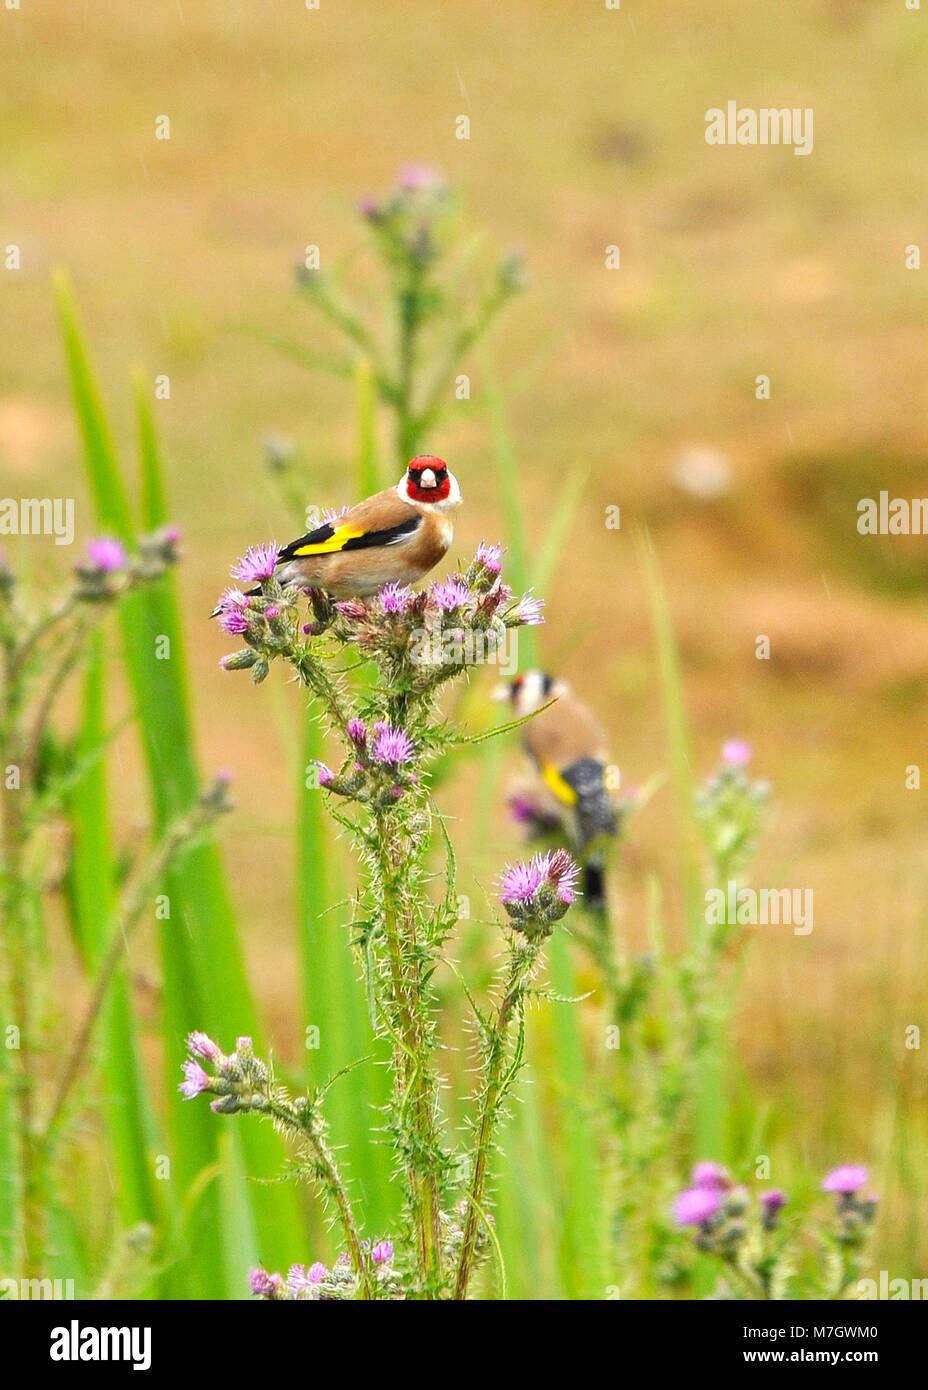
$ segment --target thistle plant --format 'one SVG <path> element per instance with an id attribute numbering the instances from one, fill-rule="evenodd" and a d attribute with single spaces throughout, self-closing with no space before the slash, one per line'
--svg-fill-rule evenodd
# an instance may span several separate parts
<path id="1" fill-rule="evenodd" d="M 674 959 L 660 952 L 648 971 L 641 971 L 641 987 L 634 997 L 623 1036 L 626 1042 L 613 1115 L 619 1170 L 616 1228 L 621 1265 L 630 1285 L 643 1274 L 660 1284 L 676 1284 L 683 1277 L 675 1256 L 672 1230 L 666 1219 L 667 1193 L 677 1179 L 680 1155 L 686 1153 L 700 1103 L 702 1079 L 718 1053 L 737 990 L 747 933 L 734 923 L 721 928 L 694 916 L 686 949 Z M 702 871 L 707 888 L 746 875 L 758 841 L 769 796 L 768 784 L 751 779 L 748 770 L 753 750 L 741 740 L 729 740 L 723 747 L 719 765 L 696 791 L 694 811 L 705 849 Z"/>
<path id="2" fill-rule="evenodd" d="M 421 452 L 420 446 L 454 400 L 454 375 L 469 352 L 487 333 L 503 307 L 523 285 L 521 258 L 510 253 L 483 276 L 469 274 L 474 247 L 472 241 L 461 247 L 457 199 L 439 172 L 423 165 L 407 165 L 399 170 L 394 188 L 384 199 L 364 198 L 359 205 L 386 291 L 380 298 L 389 305 L 384 325 L 361 313 L 338 274 L 317 263 L 314 254 L 298 267 L 297 280 L 302 296 L 332 327 L 342 346 L 333 354 L 322 354 L 285 342 L 279 345 L 299 362 L 348 377 L 354 374 L 359 360 L 370 370 L 378 399 L 390 410 L 397 459 L 403 462 Z"/>
<path id="3" fill-rule="evenodd" d="M 686 1152 L 697 1103 L 697 1084 L 701 1061 L 718 1043 L 738 984 L 738 964 L 747 933 L 735 923 L 712 924 L 698 920 L 685 950 L 673 957 L 664 950 L 661 932 L 652 924 L 652 951 L 631 956 L 607 911 L 591 911 L 581 900 L 581 910 L 573 917 L 569 934 L 586 949 L 598 973 L 601 1017 L 613 1043 L 606 1051 L 600 1095 L 606 1134 L 604 1161 L 607 1219 L 622 1288 L 630 1296 L 653 1281 L 660 1285 L 683 1277 L 674 1253 L 673 1231 L 666 1219 L 667 1195 L 678 1178 L 679 1155 Z M 692 810 L 703 840 L 705 885 L 713 887 L 744 877 L 756 848 L 769 798 L 769 786 L 748 774 L 753 751 L 744 741 L 731 739 L 723 746 L 719 765 L 697 790 Z M 531 841 L 556 847 L 564 833 L 530 789 L 520 788 L 510 800 L 510 811 Z M 625 795 L 616 805 L 616 848 L 621 845 L 635 812 L 647 803 L 657 782 L 655 778 L 639 793 Z"/>
<path id="4" fill-rule="evenodd" d="M 60 1065 L 59 1075 L 46 1105 L 41 1084 L 46 1070 L 47 1040 L 54 1026 L 49 957 L 44 938 L 43 901 L 55 883 L 48 866 L 53 835 L 67 810 L 68 799 L 105 747 L 79 749 L 62 736 L 57 725 L 58 704 L 71 676 L 84 660 L 95 627 L 127 596 L 161 578 L 177 559 L 178 533 L 168 528 L 143 538 L 132 552 L 110 536 L 91 540 L 63 595 L 43 607 L 4 562 L 0 562 L 0 766 L 3 782 L 0 798 L 0 909 L 3 921 L 3 969 L 0 978 L 0 1012 L 6 1032 L 2 1058 L 9 1097 L 14 1171 L 8 1176 L 16 1191 L 19 1225 L 17 1242 L 25 1275 L 41 1274 L 48 1249 L 49 1178 L 104 1001 L 124 957 L 127 941 L 142 919 L 164 869 L 211 824 L 225 806 L 225 783 L 219 781 L 186 816 L 180 817 L 127 877 L 108 924 L 109 940 L 96 967 L 93 987 Z"/>
<path id="5" fill-rule="evenodd" d="M 755 852 L 770 793 L 769 783 L 761 779 L 752 779 L 749 769 L 753 756 L 751 745 L 740 739 L 730 739 L 722 746 L 720 764 L 698 791 L 696 805 L 697 819 L 708 856 L 711 886 L 724 887 L 744 872 Z M 723 946 L 734 923 L 724 923 L 718 940 L 709 943 L 712 948 Z"/>
<path id="6" fill-rule="evenodd" d="M 476 1267 L 494 1238 L 486 1198 L 495 1135 L 522 1062 L 523 1015 L 546 939 L 573 901 L 576 869 L 566 852 L 509 869 L 499 884 L 499 899 L 509 919 L 507 957 L 499 972 L 496 1004 L 480 1008 L 471 995 L 478 1048 L 478 1083 L 471 1101 L 471 1143 L 466 1153 L 452 1153 L 441 1104 L 434 974 L 447 961 L 447 944 L 456 924 L 455 860 L 446 827 L 430 796 L 430 768 L 455 744 L 480 741 L 489 735 L 468 735 L 441 717 L 438 701 L 444 687 L 495 654 L 507 630 L 541 622 L 541 602 L 528 595 L 516 597 L 502 579 L 500 547 L 482 544 L 468 568 L 421 591 L 389 584 L 372 598 L 335 601 L 321 591 L 285 587 L 274 577 L 276 546 L 253 547 L 232 574 L 258 591 L 226 590 L 217 608 L 220 626 L 246 644 L 221 660 L 225 670 L 249 670 L 256 684 L 266 679 L 274 662 L 282 662 L 312 694 L 326 727 L 340 747 L 339 758 L 308 770 L 334 818 L 352 839 L 362 875 L 350 940 L 373 1003 L 378 1031 L 390 1041 L 393 1089 L 385 1126 L 405 1196 L 405 1223 L 395 1264 L 403 1297 L 465 1299 Z M 277 1087 L 269 1065 L 236 1048 L 231 1061 L 215 1056 L 213 1076 L 200 1072 L 195 1041 L 184 1094 L 209 1091 L 218 1113 L 262 1113 L 300 1141 L 299 1168 L 315 1179 L 341 1226 L 354 1296 L 367 1299 L 385 1295 L 353 1213 L 348 1187 L 326 1142 L 322 1109 L 325 1087 L 293 1101 Z M 432 898 L 428 891 L 427 857 L 436 827 L 446 852 L 444 891 Z M 377 679 L 365 688 L 348 681 L 345 658 L 354 654 L 376 665 Z"/>
<path id="7" fill-rule="evenodd" d="M 692 1229 L 692 1248 L 715 1259 L 722 1268 L 712 1299 L 847 1298 L 860 1275 L 861 1262 L 877 1211 L 878 1198 L 862 1192 L 868 1180 L 867 1170 L 859 1165 L 845 1165 L 829 1172 L 820 1186 L 836 1200 L 826 1213 L 807 1213 L 785 1222 L 784 1211 L 790 1205 L 786 1194 L 778 1188 L 761 1191 L 753 1201 L 746 1188 L 735 1185 L 726 1169 L 715 1162 L 699 1162 L 693 1169 L 690 1186 L 676 1195 L 672 1211 L 678 1227 Z"/>

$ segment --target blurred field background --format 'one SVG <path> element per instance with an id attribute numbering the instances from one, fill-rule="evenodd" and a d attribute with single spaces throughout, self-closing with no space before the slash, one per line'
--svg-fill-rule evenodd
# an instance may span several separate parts
<path id="1" fill-rule="evenodd" d="M 563 472 L 578 463 L 590 473 L 569 544 L 550 589 L 540 652 L 598 708 L 629 787 L 668 763 L 656 663 L 632 526 L 651 528 L 680 641 L 699 775 L 710 768 L 724 736 L 750 738 L 757 772 L 774 782 L 776 810 L 754 881 L 814 889 L 814 934 L 758 928 L 740 995 L 735 1040 L 741 1081 L 765 1113 L 776 1181 L 847 1158 L 873 1162 L 873 1186 L 885 1195 L 876 1266 L 919 1276 L 928 1258 L 924 1052 L 904 1049 L 906 1026 L 922 1025 L 928 969 L 924 792 L 905 790 L 906 766 L 928 773 L 928 559 L 923 538 L 859 538 L 857 499 L 928 493 L 924 402 L 926 274 L 905 269 L 905 247 L 925 239 L 928 17 L 895 0 L 807 0 L 807 4 L 624 0 L 618 13 L 598 3 L 342 4 L 222 0 L 54 4 L 26 0 L 0 21 L 0 86 L 6 142 L 0 188 L 0 241 L 23 247 L 22 272 L 5 274 L 0 457 L 3 496 L 78 495 L 78 536 L 92 533 L 49 280 L 55 265 L 69 270 L 120 442 L 132 443 L 128 363 L 171 376 L 172 400 L 153 404 L 186 557 L 179 573 L 203 765 L 233 771 L 238 808 L 224 845 L 250 974 L 276 1054 L 290 1066 L 302 1059 L 294 925 L 294 752 L 283 733 L 300 697 L 274 680 L 273 696 L 217 670 L 225 644 L 205 619 L 230 563 L 250 541 L 288 537 L 291 523 L 261 467 L 265 438 L 292 438 L 312 465 L 317 505 L 341 504 L 354 494 L 351 388 L 283 361 L 272 341 L 282 336 L 324 348 L 325 334 L 292 289 L 292 266 L 309 242 L 340 263 L 364 244 L 355 201 L 388 188 L 398 163 L 422 159 L 442 169 L 493 249 L 521 248 L 530 284 L 495 333 L 490 358 L 470 363 L 473 397 L 428 445 L 451 461 L 465 493 L 454 553 L 503 533 L 487 410 L 489 371 L 506 397 L 530 538 L 541 533 Z M 664 792 L 636 820 L 616 878 L 628 940 L 643 948 L 646 877 L 658 871 L 674 908 L 675 842 Z M 732 97 L 742 105 L 813 106 L 815 152 L 706 146 L 704 112 Z M 517 840 L 497 816 L 492 836 L 468 835 L 475 770 L 444 794 L 459 816 L 459 856 L 476 898 Z M 112 790 L 122 837 L 148 822 L 144 782 L 128 735 Z M 715 499 L 693 494 L 704 450 L 731 480 Z M 42 541 L 10 547 L 34 573 L 69 556 Z M 133 961 L 142 1009 L 158 977 L 152 944 L 149 969 Z M 171 141 L 154 140 L 155 116 L 171 116 Z M 605 270 L 605 247 L 621 246 L 622 270 Z M 771 661 L 754 659 L 756 635 L 770 635 Z M 622 530 L 605 529 L 607 505 L 622 506 Z M 453 138 L 458 114 L 471 116 L 471 140 Z M 757 374 L 770 375 L 771 400 L 754 399 Z"/>

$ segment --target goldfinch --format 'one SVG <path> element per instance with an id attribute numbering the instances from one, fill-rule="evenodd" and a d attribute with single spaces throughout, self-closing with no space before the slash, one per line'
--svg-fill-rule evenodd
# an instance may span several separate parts
<path id="1" fill-rule="evenodd" d="M 441 560 L 453 541 L 452 511 L 462 502 L 459 485 L 443 460 L 430 454 L 412 459 L 399 483 L 366 499 L 280 549 L 277 556 L 279 581 L 323 589 L 337 599 L 371 596 L 388 583 L 408 584 L 419 580 Z"/>
<path id="2" fill-rule="evenodd" d="M 594 713 L 575 696 L 567 683 L 537 670 L 531 670 L 496 689 L 496 698 L 508 700 L 517 718 L 527 716 L 553 700 L 557 702 L 523 726 L 523 745 L 538 777 L 530 793 L 531 817 L 541 830 L 559 826 L 585 865 L 585 906 L 602 911 L 606 903 L 602 851 L 606 842 L 618 834 L 618 815 L 606 785 L 606 771 L 609 764 L 606 734 Z"/>

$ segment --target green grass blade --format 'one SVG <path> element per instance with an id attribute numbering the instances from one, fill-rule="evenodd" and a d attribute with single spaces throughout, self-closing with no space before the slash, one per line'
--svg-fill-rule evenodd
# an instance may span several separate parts
<path id="1" fill-rule="evenodd" d="M 703 924 L 702 898 L 697 846 L 698 832 L 695 817 L 695 793 L 688 722 L 679 655 L 669 608 L 652 542 L 648 533 L 638 533 L 637 544 L 651 610 L 671 764 L 671 783 L 674 794 L 679 854 L 691 944 L 695 944 Z"/>
<path id="2" fill-rule="evenodd" d="M 501 1130 L 500 1145 L 504 1157 L 499 1164 L 499 1176 L 496 1188 L 496 1214 L 500 1241 L 507 1272 L 510 1300 L 554 1300 L 564 1297 L 559 1248 L 561 1223 L 557 1176 L 551 1147 L 545 1132 L 542 1099 L 531 1062 L 519 1082 L 512 1118 Z M 528 1051 L 536 1050 L 529 1038 Z"/>
<path id="3" fill-rule="evenodd" d="M 175 1089 L 186 1031 L 202 1027 L 228 1047 L 239 1033 L 250 1033 L 261 1047 L 256 1014 L 246 981 L 222 864 L 215 846 L 205 845 L 190 853 L 163 885 L 171 910 L 161 927 L 166 1083 L 173 1134 L 172 1173 L 182 1193 L 218 1160 L 217 1120 L 205 1106 L 180 1106 Z M 191 803 L 199 784 L 188 711 L 181 632 L 174 583 L 171 579 L 128 600 L 121 612 L 125 653 L 147 764 L 155 821 L 159 829 Z M 85 461 L 100 524 L 131 542 L 133 529 L 129 501 L 65 280 L 58 276 L 56 290 L 74 398 L 85 447 Z M 187 1296 L 242 1295 L 236 1281 L 242 1261 L 236 1258 L 230 1268 L 221 1230 L 220 1197 L 216 1183 L 208 1185 L 191 1220 L 186 1254 L 172 1272 Z M 266 1257 L 281 1266 L 305 1257 L 298 1203 L 288 1185 L 251 1184 L 249 1190 Z M 145 524 L 162 523 L 164 500 L 150 415 L 139 391 Z M 281 1142 L 267 1127 L 241 1126 L 236 1142 L 242 1145 L 245 1169 L 251 1177 L 268 1178 L 278 1174 L 283 1154 Z"/>
<path id="4" fill-rule="evenodd" d="M 671 784 L 674 796 L 678 852 L 690 947 L 696 946 L 705 927 L 703 894 L 698 849 L 698 828 L 695 815 L 695 787 L 683 679 L 671 615 L 653 544 L 648 533 L 640 533 L 637 542 L 651 610 L 671 764 Z M 696 1063 L 693 1136 L 695 1157 L 722 1158 L 726 1157 L 726 1119 L 728 1111 L 728 1082 L 723 1030 L 713 1024 Z"/>
<path id="5" fill-rule="evenodd" d="M 139 368 L 132 373 L 136 420 L 141 492 L 141 524 L 144 530 L 153 531 L 166 524 L 169 519 L 166 493 L 151 403 L 152 399 L 150 382 Z"/>
<path id="6" fill-rule="evenodd" d="M 63 338 L 76 415 L 84 446 L 84 457 L 98 520 L 111 528 L 127 543 L 131 540 L 133 531 L 131 511 L 127 494 L 122 486 L 115 449 L 99 391 L 91 371 L 83 337 L 79 328 L 67 278 L 59 271 L 53 281 L 57 307 Z"/>
<path id="7" fill-rule="evenodd" d="M 552 1019 L 553 1069 L 560 1086 L 552 1101 L 557 1114 L 557 1148 L 548 1137 L 548 1152 L 539 1158 L 546 1172 L 562 1172 L 562 1181 L 559 1195 L 561 1272 L 565 1289 L 573 1297 L 603 1297 L 604 1282 L 603 1189 L 599 1171 L 597 1136 L 587 1113 L 584 1094 L 587 1085 L 579 1007 L 556 1004 Z M 507 533 L 507 579 L 517 593 L 531 583 L 520 477 L 509 437 L 502 397 L 495 386 L 489 387 L 489 405 L 497 474 Z M 569 998 L 576 993 L 567 941 L 555 934 L 550 943 L 550 971 L 554 989 Z M 535 629 L 519 629 L 519 665 L 523 670 L 537 663 Z M 564 527 L 558 525 L 548 540 L 542 571 L 552 572 L 569 527 L 570 517 Z M 577 481 L 571 481 L 568 502 L 577 489 Z M 487 380 L 494 381 L 493 371 L 487 371 Z"/>
<path id="8" fill-rule="evenodd" d="M 105 739 L 105 669 L 102 633 L 96 632 L 92 639 L 85 679 L 78 757 L 88 757 L 88 767 L 69 800 L 72 832 L 71 891 L 69 899 L 75 933 L 91 972 L 96 968 L 109 942 L 114 905 L 113 852 L 108 828 L 106 760 L 89 756 Z M 156 1226 L 159 1213 L 154 1189 L 153 1122 L 142 1078 L 127 975 L 122 970 L 113 982 L 101 1021 L 102 1060 L 101 1065 L 108 1130 L 113 1153 L 117 1205 L 124 1228 L 143 1221 Z"/>
<path id="9" fill-rule="evenodd" d="M 585 1055 L 578 1004 L 552 1004 L 552 1035 L 560 1117 L 558 1129 L 564 1167 L 563 1213 L 561 1238 L 562 1278 L 569 1298 L 596 1300 L 604 1298 L 607 1283 L 605 1209 L 600 1138 L 591 1116 L 590 1074 Z M 564 934 L 555 932 L 549 944 L 549 967 L 553 989 L 564 998 L 576 998 L 577 986 L 569 942 Z"/>

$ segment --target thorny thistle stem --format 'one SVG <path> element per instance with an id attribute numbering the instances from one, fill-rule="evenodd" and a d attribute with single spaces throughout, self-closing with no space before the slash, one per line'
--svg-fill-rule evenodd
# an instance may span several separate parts
<path id="1" fill-rule="evenodd" d="M 421 1018 L 426 1005 L 417 958 L 417 944 L 414 917 L 404 908 L 397 870 L 408 850 L 382 816 L 376 820 L 375 839 L 383 896 L 383 926 L 389 959 L 393 998 L 400 1022 L 402 1046 L 396 1058 L 398 1086 L 412 1117 L 413 1148 L 407 1166 L 421 1267 L 427 1289 L 437 1291 L 441 1283 L 440 1216 L 440 1196 L 435 1157 L 439 1147 L 435 1126 L 438 1105 L 437 1081 L 431 1066 L 424 1063 L 427 1054 Z"/>
<path id="2" fill-rule="evenodd" d="M 494 1021 L 488 1026 L 478 1017 L 483 1048 L 482 1079 L 472 1173 L 454 1293 L 456 1300 L 465 1299 L 477 1245 L 478 1221 L 481 1217 L 490 1151 L 502 1108 L 523 1063 L 524 998 L 544 944 L 556 924 L 574 902 L 578 867 L 563 849 L 508 868 L 499 884 L 499 897 L 511 920 L 513 929 L 503 994 Z M 517 1044 L 509 1057 L 509 1032 L 514 1019 L 518 1022 Z"/>
<path id="3" fill-rule="evenodd" d="M 335 1205 L 353 1267 L 358 1274 L 362 1300 L 370 1300 L 376 1297 L 371 1277 L 370 1264 L 364 1251 L 348 1194 L 336 1161 L 327 1141 L 325 1124 L 318 1105 L 313 1105 L 307 1097 L 292 1105 L 272 1099 L 268 1108 L 278 1128 L 296 1135 L 305 1141 L 313 1157 L 317 1177 Z"/>
<path id="4" fill-rule="evenodd" d="M 504 1075 L 504 1067 L 509 1055 L 509 1028 L 518 1015 L 520 1023 L 526 985 L 534 970 L 540 950 L 540 942 L 513 943 L 504 993 L 486 1043 L 482 1098 L 476 1138 L 470 1187 L 466 1197 L 467 1205 L 454 1296 L 458 1301 L 466 1298 L 476 1250 L 478 1230 L 494 1133 L 508 1086 L 514 1078 L 513 1074 Z"/>

